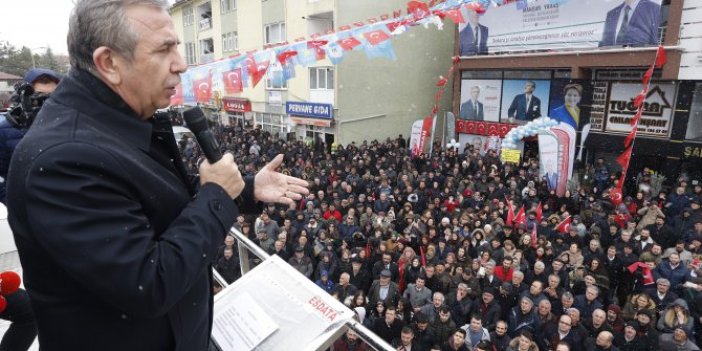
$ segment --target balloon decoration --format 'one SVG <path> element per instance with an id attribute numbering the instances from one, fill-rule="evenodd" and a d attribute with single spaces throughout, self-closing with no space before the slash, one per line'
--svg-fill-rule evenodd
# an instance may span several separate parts
<path id="1" fill-rule="evenodd" d="M 21 279 L 19 275 L 15 272 L 11 271 L 6 271 L 1 273 L 0 274 L 0 314 L 4 311 L 7 306 L 7 302 L 4 296 L 10 295 L 16 292 L 19 288 L 21 283 Z"/>
<path id="2" fill-rule="evenodd" d="M 541 117 L 531 121 L 524 125 L 515 128 L 511 130 L 506 134 L 502 143 L 502 149 L 517 149 L 517 144 L 520 140 L 537 135 L 539 131 L 548 130 L 549 128 L 557 126 L 559 122 L 548 117 Z"/>
<path id="3" fill-rule="evenodd" d="M 460 147 L 460 143 L 456 141 L 456 140 L 452 138 L 448 144 L 447 142 L 446 148 L 449 149 L 453 148 L 458 149 Z"/>

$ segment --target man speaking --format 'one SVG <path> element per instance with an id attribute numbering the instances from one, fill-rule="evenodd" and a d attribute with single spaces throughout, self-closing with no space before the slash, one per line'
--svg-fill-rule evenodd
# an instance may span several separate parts
<path id="1" fill-rule="evenodd" d="M 68 47 L 72 68 L 46 103 L 12 157 L 8 184 L 9 222 L 13 230 L 38 326 L 40 343 L 45 350 L 207 350 L 212 322 L 211 258 L 240 211 L 260 211 L 259 202 L 292 203 L 306 193 L 307 182 L 274 171 L 282 161 L 281 154 L 252 178 L 243 178 L 230 153 L 211 165 L 207 160 L 200 167 L 199 190 L 193 187 L 186 174 L 168 120 L 153 117 L 156 110 L 167 106 L 186 64 L 177 51 L 178 39 L 164 0 L 78 0 L 69 21 Z"/>

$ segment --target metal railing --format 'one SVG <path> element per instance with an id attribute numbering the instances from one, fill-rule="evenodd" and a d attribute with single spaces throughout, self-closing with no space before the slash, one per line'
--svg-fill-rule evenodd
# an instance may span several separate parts
<path id="1" fill-rule="evenodd" d="M 262 260 L 268 259 L 270 255 L 238 230 L 232 227 L 229 233 L 237 240 L 239 257 L 242 276 L 251 270 L 250 266 L 249 251 Z M 389 344 L 363 325 L 355 320 L 351 320 L 345 324 L 342 330 L 345 333 L 348 329 L 352 330 L 369 346 L 376 350 L 394 351 L 395 349 Z M 229 285 L 221 275 L 213 268 L 213 275 L 216 281 L 224 288 Z M 325 350 L 331 346 L 340 333 L 336 333 L 318 349 L 320 351 Z"/>

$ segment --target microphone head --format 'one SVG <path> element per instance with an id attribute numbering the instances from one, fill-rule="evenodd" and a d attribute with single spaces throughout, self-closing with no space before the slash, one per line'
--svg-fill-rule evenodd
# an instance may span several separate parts
<path id="1" fill-rule="evenodd" d="M 186 123 L 192 132 L 196 134 L 209 129 L 205 115 L 201 108 L 196 106 L 188 109 L 183 112 L 183 116 Z"/>

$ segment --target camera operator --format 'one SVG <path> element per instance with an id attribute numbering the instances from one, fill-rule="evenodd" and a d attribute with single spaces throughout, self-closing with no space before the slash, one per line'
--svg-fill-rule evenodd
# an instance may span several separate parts
<path id="1" fill-rule="evenodd" d="M 52 70 L 39 68 L 30 70 L 25 74 L 24 81 L 16 86 L 15 104 L 0 122 L 0 202 L 5 203 L 6 197 L 5 180 L 7 176 L 11 158 L 15 148 L 26 132 L 44 101 L 56 88 L 60 80 L 60 76 Z M 12 323 L 0 342 L 0 351 L 12 350 L 17 351 L 28 350 L 37 335 L 37 326 L 32 312 L 28 294 L 23 288 L 6 297 L 7 305 L 4 311 L 0 314 L 0 318 L 12 322 Z"/>
<path id="2" fill-rule="evenodd" d="M 9 167 L 11 157 L 15 148 L 26 132 L 44 101 L 56 88 L 60 80 L 60 76 L 52 70 L 39 68 L 29 70 L 25 75 L 24 81 L 14 87 L 16 91 L 13 97 L 13 105 L 3 119 L 0 120 L 0 200 L 5 205 L 6 194 L 5 183 Z"/>

